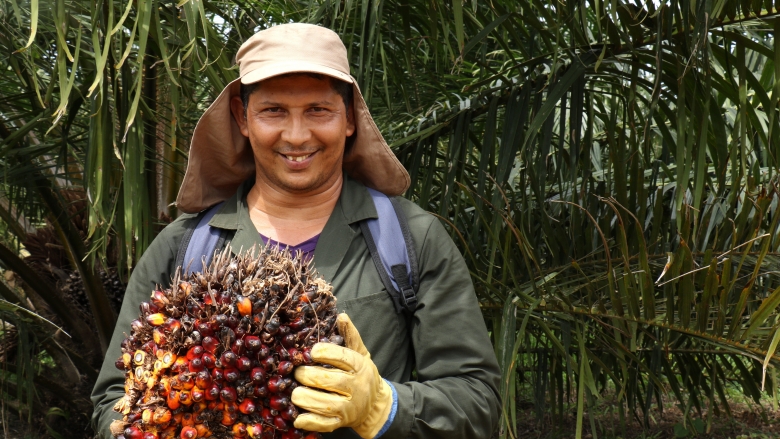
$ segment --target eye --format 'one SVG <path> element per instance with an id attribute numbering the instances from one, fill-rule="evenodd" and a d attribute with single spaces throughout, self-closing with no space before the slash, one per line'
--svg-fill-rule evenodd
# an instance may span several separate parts
<path id="1" fill-rule="evenodd" d="M 283 111 L 283 109 L 279 107 L 271 107 L 264 109 L 263 112 L 274 113 L 279 113 Z"/>

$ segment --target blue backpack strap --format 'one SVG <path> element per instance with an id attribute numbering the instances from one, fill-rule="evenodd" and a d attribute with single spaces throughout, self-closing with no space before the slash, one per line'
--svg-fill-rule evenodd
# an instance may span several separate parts
<path id="1" fill-rule="evenodd" d="M 193 227 L 188 228 L 184 235 L 177 254 L 176 266 L 181 266 L 183 274 L 194 272 L 201 272 L 210 262 L 215 250 L 224 242 L 224 237 L 221 229 L 215 227 L 211 227 L 208 223 L 220 208 L 224 202 L 220 203 L 205 210 L 198 215 L 192 223 Z M 205 267 L 203 264 L 203 258 L 205 258 Z"/>
<path id="2" fill-rule="evenodd" d="M 393 301 L 396 311 L 399 313 L 405 310 L 413 314 L 417 306 L 417 293 L 419 286 L 417 259 L 413 242 L 406 219 L 397 201 L 373 189 L 367 188 L 376 207 L 378 218 L 367 219 L 359 224 L 381 279 Z"/>

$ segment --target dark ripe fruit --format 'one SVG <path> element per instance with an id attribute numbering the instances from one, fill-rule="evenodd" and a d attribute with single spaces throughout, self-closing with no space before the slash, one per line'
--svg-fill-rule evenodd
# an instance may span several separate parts
<path id="1" fill-rule="evenodd" d="M 120 370 L 125 370 L 125 363 L 122 358 L 120 358 L 115 361 L 115 367 Z"/>
<path id="2" fill-rule="evenodd" d="M 240 374 L 238 370 L 234 368 L 227 368 L 225 369 L 224 370 L 224 380 L 228 382 L 234 382 L 239 379 Z"/>
<path id="3" fill-rule="evenodd" d="M 264 422 L 271 424 L 273 423 L 274 417 L 274 416 L 269 408 L 263 408 L 261 412 L 261 416 Z"/>
<path id="4" fill-rule="evenodd" d="M 209 369 L 213 369 L 216 365 L 216 360 L 215 355 L 209 352 L 205 352 L 201 358 L 205 367 Z"/>
<path id="5" fill-rule="evenodd" d="M 141 420 L 141 414 L 139 413 L 131 413 L 127 415 L 127 422 L 131 424 L 132 424 L 140 420 Z"/>
<path id="6" fill-rule="evenodd" d="M 243 339 L 239 338 L 234 341 L 231 347 L 231 351 L 237 355 L 238 356 L 242 356 L 245 351 L 245 342 Z"/>
<path id="7" fill-rule="evenodd" d="M 298 412 L 296 408 L 293 404 L 289 404 L 285 410 L 281 411 L 280 410 L 280 415 L 285 419 L 289 421 L 293 421 L 297 418 L 298 414 Z"/>
<path id="8" fill-rule="evenodd" d="M 300 316 L 295 319 L 289 323 L 289 327 L 293 330 L 295 331 L 299 331 L 301 329 L 305 326 L 306 326 L 306 321 L 304 317 Z"/>
<path id="9" fill-rule="evenodd" d="M 205 366 L 201 358 L 194 358 L 194 359 L 188 361 L 188 368 L 190 372 L 196 373 L 204 370 Z"/>
<path id="10" fill-rule="evenodd" d="M 281 376 L 274 376 L 268 379 L 267 385 L 268 389 L 271 393 L 279 393 L 283 392 L 286 388 L 285 382 Z"/>
<path id="11" fill-rule="evenodd" d="M 273 420 L 273 424 L 277 429 L 285 431 L 291 427 L 292 427 L 291 422 L 290 424 L 280 416 L 276 415 Z"/>
<path id="12" fill-rule="evenodd" d="M 211 372 L 212 381 L 216 383 L 218 383 L 224 380 L 224 370 L 220 368 L 213 368 Z"/>
<path id="13" fill-rule="evenodd" d="M 239 318 L 235 315 L 232 314 L 228 316 L 228 319 L 226 325 L 230 328 L 235 330 L 237 327 L 239 322 Z"/>
<path id="14" fill-rule="evenodd" d="M 245 398 L 239 405 L 239 411 L 244 414 L 251 414 L 255 412 L 256 408 L 256 406 L 254 402 L 251 398 Z"/>
<path id="15" fill-rule="evenodd" d="M 250 379 L 251 379 L 253 383 L 258 384 L 263 383 L 265 380 L 266 374 L 264 369 L 259 367 L 258 367 L 251 369 L 250 375 Z"/>
<path id="16" fill-rule="evenodd" d="M 292 428 L 286 432 L 282 433 L 281 439 L 303 439 L 303 433 L 302 431 L 297 429 Z"/>
<path id="17" fill-rule="evenodd" d="M 261 366 L 268 372 L 271 372 L 275 370 L 276 366 L 276 360 L 273 356 L 270 356 L 266 357 L 260 361 Z"/>
<path id="18" fill-rule="evenodd" d="M 238 358 L 236 354 L 234 352 L 225 350 L 220 357 L 220 360 L 223 366 L 224 367 L 231 366 L 231 367 L 236 365 L 237 358 Z"/>
<path id="19" fill-rule="evenodd" d="M 302 353 L 304 360 L 303 364 L 311 364 L 313 361 L 311 357 L 311 348 L 307 347 L 302 350 Z"/>
<path id="20" fill-rule="evenodd" d="M 283 346 L 287 348 L 291 348 L 295 346 L 296 344 L 297 338 L 296 334 L 287 334 L 282 338 L 282 342 Z"/>
<path id="21" fill-rule="evenodd" d="M 197 430 L 193 427 L 192 427 L 186 426 L 188 427 L 183 427 L 179 437 L 182 439 L 193 439 L 197 438 L 198 434 Z"/>
<path id="22" fill-rule="evenodd" d="M 248 335 L 243 339 L 245 348 L 251 352 L 255 352 L 261 348 L 261 342 L 258 336 Z"/>
<path id="23" fill-rule="evenodd" d="M 212 330 L 217 331 L 221 329 L 227 322 L 228 318 L 226 314 L 215 314 L 211 316 L 209 321 Z"/>
<path id="24" fill-rule="evenodd" d="M 254 387 L 252 395 L 257 398 L 263 398 L 267 397 L 269 393 L 268 390 L 267 386 L 263 384 L 264 385 L 257 385 Z"/>
<path id="25" fill-rule="evenodd" d="M 289 358 L 289 353 L 285 347 L 280 344 L 275 347 L 275 350 L 279 356 L 279 358 L 285 360 Z"/>
<path id="26" fill-rule="evenodd" d="M 257 351 L 257 354 L 258 360 L 262 360 L 264 358 L 269 356 L 270 354 L 270 349 L 267 345 L 263 344 L 262 343 L 260 347 Z"/>
<path id="27" fill-rule="evenodd" d="M 209 336 L 207 336 L 202 339 L 202 345 L 204 349 L 210 353 L 214 354 L 216 351 L 218 347 L 219 343 L 216 338 Z"/>
<path id="28" fill-rule="evenodd" d="M 280 375 L 287 375 L 291 373 L 293 369 L 293 363 L 289 361 L 281 361 L 278 365 L 277 370 Z"/>
<path id="29" fill-rule="evenodd" d="M 279 331 L 280 325 L 280 321 L 279 316 L 275 316 L 269 320 L 266 324 L 264 328 L 269 334 L 274 335 Z"/>
<path id="30" fill-rule="evenodd" d="M 281 396 L 271 396 L 269 403 L 271 408 L 280 412 L 286 409 L 290 403 L 289 397 Z"/>
<path id="31" fill-rule="evenodd" d="M 124 436 L 128 439 L 143 439 L 143 431 L 138 428 L 134 426 L 130 426 L 124 430 Z"/>
<path id="32" fill-rule="evenodd" d="M 237 398 L 236 390 L 234 388 L 230 387 L 225 387 L 221 389 L 220 394 L 220 400 L 223 402 L 235 402 Z"/>
<path id="33" fill-rule="evenodd" d="M 149 340 L 140 347 L 140 349 L 144 351 L 153 355 L 155 355 L 158 350 L 158 346 L 154 341 L 150 340 Z"/>
<path id="34" fill-rule="evenodd" d="M 168 318 L 163 325 L 164 329 L 173 335 L 181 329 L 181 323 L 178 319 L 172 318 Z"/>
<path id="35" fill-rule="evenodd" d="M 201 358 L 203 355 L 205 351 L 203 347 L 198 345 L 194 346 L 187 351 L 186 357 L 188 360 L 192 360 L 196 358 Z"/>
<path id="36" fill-rule="evenodd" d="M 205 399 L 209 401 L 213 401 L 218 399 L 220 392 L 220 387 L 216 384 L 211 384 L 206 390 L 205 395 Z"/>
<path id="37" fill-rule="evenodd" d="M 337 344 L 335 345 L 343 346 L 344 344 L 344 340 L 342 336 L 333 334 L 329 339 L 330 343 Z"/>
<path id="38" fill-rule="evenodd" d="M 218 334 L 219 340 L 226 346 L 232 346 L 236 339 L 236 335 L 234 330 L 226 326 L 221 329 Z"/>
<path id="39" fill-rule="evenodd" d="M 196 386 L 202 389 L 206 389 L 211 386 L 212 381 L 210 373 L 206 370 L 202 370 L 195 374 L 195 382 Z"/>
<path id="40" fill-rule="evenodd" d="M 141 331 L 144 327 L 145 325 L 141 320 L 137 319 L 131 322 L 130 327 L 131 325 L 131 330 L 135 332 Z"/>
<path id="41" fill-rule="evenodd" d="M 236 368 L 240 371 L 246 371 L 250 369 L 252 365 L 252 361 L 247 357 L 243 356 L 237 360 L 236 364 Z"/>
<path id="42" fill-rule="evenodd" d="M 199 321 L 196 323 L 196 327 L 198 331 L 203 337 L 208 336 L 212 336 L 214 333 L 208 321 Z"/>

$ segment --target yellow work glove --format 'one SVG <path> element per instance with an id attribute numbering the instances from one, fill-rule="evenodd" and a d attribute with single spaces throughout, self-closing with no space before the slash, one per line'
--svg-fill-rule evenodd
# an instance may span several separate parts
<path id="1" fill-rule="evenodd" d="M 346 347 L 328 343 L 316 343 L 311 350 L 311 360 L 336 367 L 332 369 L 316 366 L 301 366 L 296 369 L 295 377 L 303 386 L 296 388 L 292 393 L 291 400 L 293 404 L 309 412 L 298 415 L 294 424 L 296 428 L 319 432 L 329 432 L 342 427 L 350 427 L 364 439 L 370 439 L 375 437 L 388 419 L 393 406 L 393 392 L 389 384 L 381 378 L 357 330 L 347 315 L 342 313 L 336 318 L 340 335 L 344 338 Z"/>

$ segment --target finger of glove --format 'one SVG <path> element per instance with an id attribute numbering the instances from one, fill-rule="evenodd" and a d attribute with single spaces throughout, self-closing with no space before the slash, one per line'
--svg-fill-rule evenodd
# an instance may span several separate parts
<path id="1" fill-rule="evenodd" d="M 351 349 L 340 346 L 330 343 L 316 343 L 311 350 L 311 357 L 313 361 L 330 365 L 342 370 L 350 372 L 354 372 L 360 369 L 365 361 L 365 357 L 359 353 Z"/>
<path id="2" fill-rule="evenodd" d="M 320 415 L 313 413 L 305 413 L 299 415 L 294 422 L 295 428 L 308 431 L 312 431 L 324 433 L 331 432 L 338 428 L 342 427 L 341 419 L 337 417 L 329 417 Z"/>
<path id="3" fill-rule="evenodd" d="M 364 356 L 370 355 L 365 346 L 359 333 L 349 317 L 346 313 L 342 313 L 337 316 L 336 322 L 340 335 L 344 338 L 346 347 L 355 351 Z"/>
<path id="4" fill-rule="evenodd" d="M 338 394 L 316 390 L 306 387 L 301 386 L 294 389 L 291 395 L 291 402 L 298 407 L 306 410 L 310 412 L 328 417 L 337 417 L 344 420 L 347 411 L 347 405 L 352 402 L 344 396 Z"/>
<path id="5" fill-rule="evenodd" d="M 328 369 L 316 366 L 301 366 L 295 369 L 295 378 L 301 384 L 308 387 L 325 390 L 347 396 L 353 395 L 354 389 L 355 374 L 338 369 Z"/>

